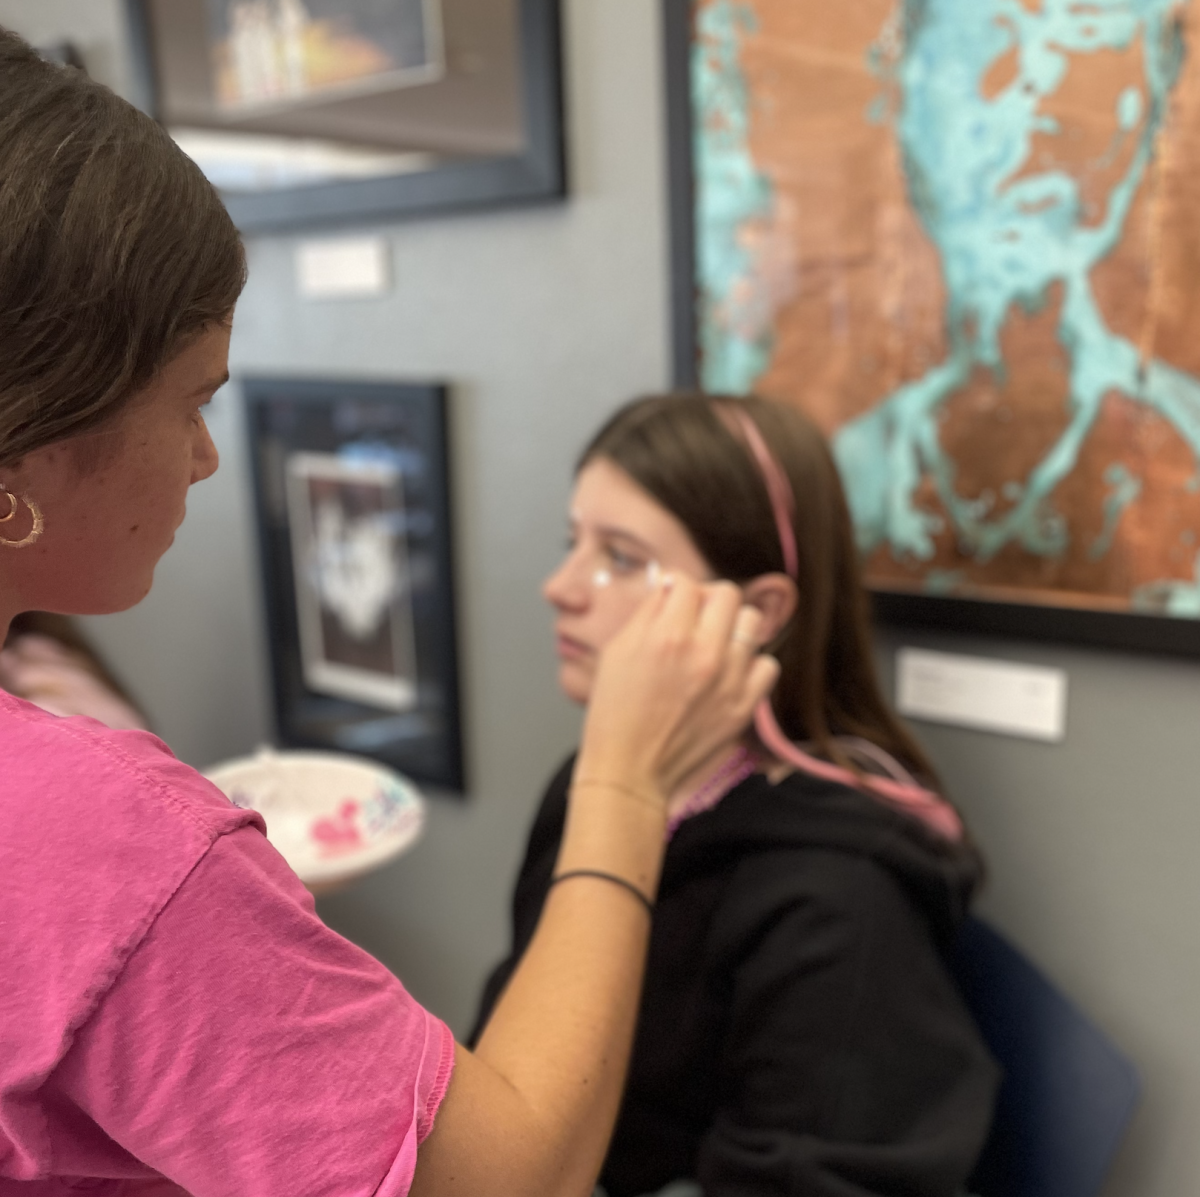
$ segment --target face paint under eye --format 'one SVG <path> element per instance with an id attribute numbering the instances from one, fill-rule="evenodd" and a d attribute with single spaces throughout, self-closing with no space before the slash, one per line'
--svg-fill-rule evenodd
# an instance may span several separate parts
<path id="1" fill-rule="evenodd" d="M 613 571 L 603 566 L 598 567 L 591 577 L 593 589 L 600 590 L 605 589 L 619 579 L 634 579 L 640 576 L 648 588 L 656 586 L 661 576 L 661 568 L 656 560 L 652 560 L 647 563 L 637 562 L 630 568 L 619 572 L 615 577 Z"/>

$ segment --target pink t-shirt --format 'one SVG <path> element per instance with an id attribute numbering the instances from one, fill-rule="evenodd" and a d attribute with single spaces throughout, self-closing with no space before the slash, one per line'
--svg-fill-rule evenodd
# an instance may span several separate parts
<path id="1" fill-rule="evenodd" d="M 266 840 L 259 815 L 239 809 L 147 732 L 110 730 L 87 718 L 58 718 L 0 692 L 0 1197 L 60 1197 L 81 1191 L 106 1197 L 369 1197 L 402 1197 L 410 1187 L 418 1145 L 428 1133 L 453 1068 L 453 1038 L 445 1025 L 422 1009 L 386 968 L 321 924 L 310 896 Z"/>

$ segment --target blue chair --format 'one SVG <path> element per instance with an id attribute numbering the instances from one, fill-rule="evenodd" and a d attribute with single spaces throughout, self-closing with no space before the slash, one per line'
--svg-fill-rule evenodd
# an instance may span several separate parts
<path id="1" fill-rule="evenodd" d="M 1140 1093 L 1138 1076 L 1130 1061 L 1019 952 L 986 923 L 972 917 L 965 924 L 956 951 L 955 970 L 965 998 L 992 1053 L 1004 1070 L 992 1131 L 968 1187 L 979 1197 L 1097 1197 Z"/>

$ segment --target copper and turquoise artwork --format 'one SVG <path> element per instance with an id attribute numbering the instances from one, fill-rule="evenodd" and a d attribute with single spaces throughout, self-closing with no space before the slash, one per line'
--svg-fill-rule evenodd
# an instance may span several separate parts
<path id="1" fill-rule="evenodd" d="M 830 433 L 872 582 L 884 587 L 1200 617 L 1200 236 L 1200 64 L 1193 59 L 1190 4 L 1176 0 L 855 0 L 837 7 L 810 0 L 709 0 L 696 4 L 692 59 L 700 369 L 706 389 L 743 393 L 755 389 L 805 406 Z"/>

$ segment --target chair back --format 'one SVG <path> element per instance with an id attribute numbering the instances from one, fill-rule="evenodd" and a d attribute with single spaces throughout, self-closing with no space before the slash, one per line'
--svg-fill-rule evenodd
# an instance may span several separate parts
<path id="1" fill-rule="evenodd" d="M 1097 1197 L 1137 1100 L 1140 1081 L 1130 1061 L 1012 945 L 983 921 L 971 917 L 964 926 L 956 951 L 955 969 L 963 994 L 989 1047 L 1004 1071 L 991 1133 L 968 1187 L 979 1197 Z"/>

